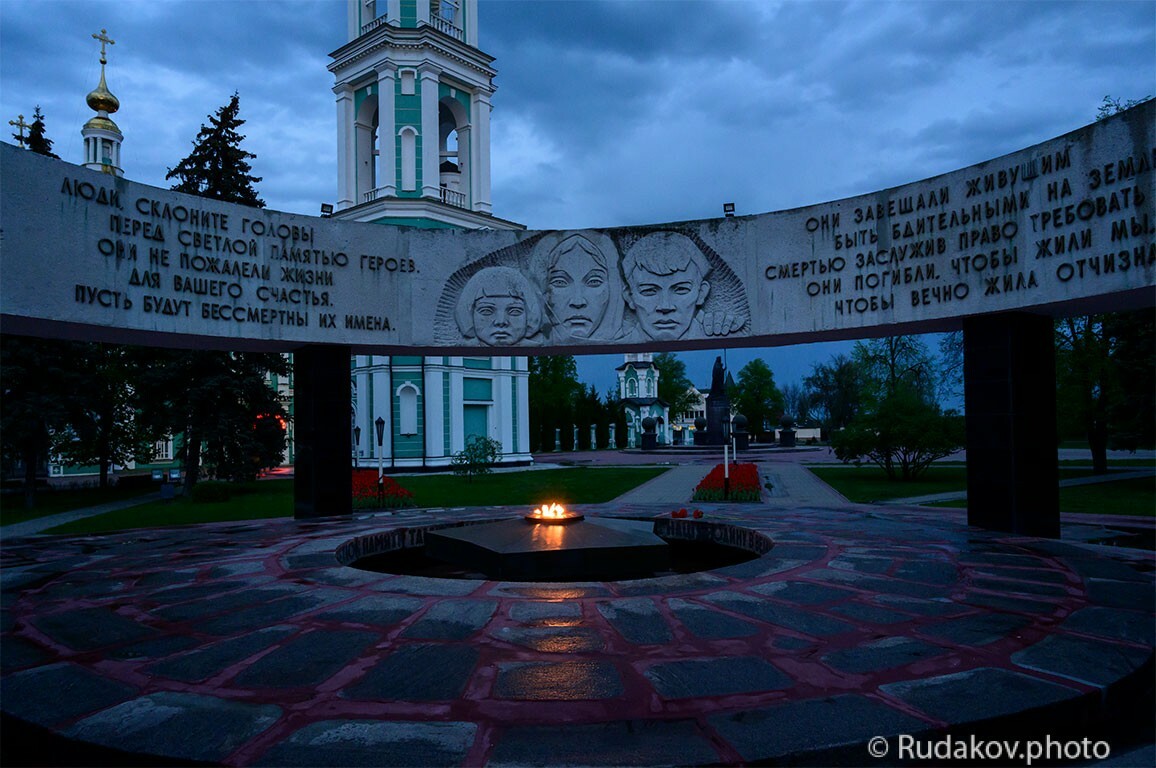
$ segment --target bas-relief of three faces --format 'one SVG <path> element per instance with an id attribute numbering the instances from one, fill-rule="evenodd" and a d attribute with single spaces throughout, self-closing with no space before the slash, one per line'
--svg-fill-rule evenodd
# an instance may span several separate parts
<path id="1" fill-rule="evenodd" d="M 461 333 L 492 346 L 507 346 L 523 341 L 561 343 L 589 340 L 672 340 L 682 338 L 688 331 L 710 290 L 710 265 L 698 247 L 686 236 L 671 232 L 652 233 L 640 239 L 628 251 L 621 264 L 607 254 L 617 254 L 617 249 L 607 236 L 591 232 L 547 236 L 536 244 L 529 263 L 535 283 L 511 267 L 495 266 L 479 270 L 463 287 L 456 313 Z"/>

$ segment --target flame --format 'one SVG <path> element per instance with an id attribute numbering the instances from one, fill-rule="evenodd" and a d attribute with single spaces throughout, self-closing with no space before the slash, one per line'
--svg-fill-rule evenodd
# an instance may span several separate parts
<path id="1" fill-rule="evenodd" d="M 551 503 L 548 505 L 545 504 L 533 510 L 532 516 L 543 519 L 562 519 L 566 517 L 567 513 L 565 509 L 562 505 L 555 503 Z"/>

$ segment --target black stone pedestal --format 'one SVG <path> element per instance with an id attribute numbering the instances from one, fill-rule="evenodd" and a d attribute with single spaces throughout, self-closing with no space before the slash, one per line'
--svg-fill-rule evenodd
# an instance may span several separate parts
<path id="1" fill-rule="evenodd" d="M 968 524 L 1033 536 L 1059 537 L 1059 523 L 1054 338 L 1051 318 L 1018 312 L 964 319 L 964 358 L 968 502 Z"/>
<path id="2" fill-rule="evenodd" d="M 477 571 L 492 579 L 519 581 L 548 581 L 581 579 L 616 580 L 646 577 L 669 568 L 669 549 L 667 543 L 653 532 L 654 523 L 634 520 L 592 519 L 559 525 L 552 525 L 513 519 L 490 523 L 433 529 L 425 533 L 425 552 L 429 557 Z"/>
<path id="3" fill-rule="evenodd" d="M 648 434 L 644 433 L 641 437 L 641 450 L 657 450 L 658 446 L 657 435 L 652 433 Z"/>
<path id="4" fill-rule="evenodd" d="M 332 345 L 316 345 L 297 349 L 294 353 L 294 432 L 295 436 L 294 515 L 297 519 L 352 514 L 352 475 L 350 463 L 350 413 L 351 391 L 349 372 L 351 350 L 348 346 Z"/>
<path id="5" fill-rule="evenodd" d="M 780 447 L 796 447 L 796 431 L 788 428 L 784 428 L 780 430 Z"/>

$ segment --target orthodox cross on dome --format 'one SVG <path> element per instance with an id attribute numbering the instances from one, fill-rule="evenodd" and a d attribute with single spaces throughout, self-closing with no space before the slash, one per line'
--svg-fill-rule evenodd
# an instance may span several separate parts
<path id="1" fill-rule="evenodd" d="M 24 115 L 18 115 L 18 120 L 10 120 L 8 124 L 17 127 L 19 131 L 19 135 L 13 137 L 23 146 L 27 148 L 28 137 L 25 136 L 25 130 L 29 130 L 31 126 L 24 122 Z"/>
<path id="2" fill-rule="evenodd" d="M 115 41 L 108 37 L 106 29 L 101 29 L 100 34 L 93 33 L 92 37 L 101 42 L 101 57 L 100 61 L 102 65 L 107 64 L 106 53 L 106 45 L 114 45 Z"/>

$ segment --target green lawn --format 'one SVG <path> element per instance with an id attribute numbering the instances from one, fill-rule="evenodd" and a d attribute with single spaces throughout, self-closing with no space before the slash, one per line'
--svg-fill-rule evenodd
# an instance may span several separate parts
<path id="1" fill-rule="evenodd" d="M 959 465 L 929 467 L 917 480 L 904 482 L 891 480 L 876 466 L 810 465 L 808 469 L 852 502 L 864 503 L 959 490 L 966 488 L 966 467 Z"/>
<path id="2" fill-rule="evenodd" d="M 544 502 L 575 503 L 600 503 L 608 501 L 667 471 L 670 467 L 619 467 L 607 468 L 579 467 L 562 469 L 496 473 L 476 478 L 471 482 L 456 477 L 438 476 L 403 476 L 394 478 L 404 487 L 414 493 L 416 504 L 421 507 L 439 507 L 505 505 L 538 505 Z"/>
<path id="3" fill-rule="evenodd" d="M 582 468 L 496 473 L 469 481 L 454 476 L 401 476 L 399 482 L 414 493 L 416 504 L 420 507 L 484 506 L 495 505 L 535 506 L 545 501 L 565 503 L 597 503 L 608 501 L 666 471 L 668 467 L 644 468 L 617 467 L 613 468 Z M 54 534 L 98 533 L 132 528 L 284 517 L 292 516 L 293 509 L 293 480 L 264 480 L 242 486 L 248 492 L 217 503 L 197 503 L 183 497 L 168 503 L 158 501 L 70 523 L 50 530 Z"/>
<path id="4" fill-rule="evenodd" d="M 962 465 L 951 465 L 943 466 L 937 464 L 929 468 L 914 481 L 891 481 L 877 466 L 819 465 L 809 465 L 808 469 L 853 502 L 864 503 L 966 490 L 966 467 Z M 1090 469 L 1076 469 L 1060 467 L 1060 479 L 1074 478 L 1092 475 Z"/>
<path id="5" fill-rule="evenodd" d="M 94 488 L 62 490 L 38 489 L 36 496 L 36 507 L 31 510 L 26 509 L 24 496 L 22 492 L 0 494 L 0 526 L 20 522 L 86 507 L 97 506 L 103 504 L 146 495 L 155 489 L 109 487 L 105 489 Z"/>
<path id="6" fill-rule="evenodd" d="M 131 528 L 163 526 L 292 516 L 293 510 L 293 480 L 264 480 L 240 485 L 240 491 L 225 502 L 199 503 L 183 496 L 168 502 L 156 501 L 96 516 L 78 520 L 50 529 L 45 533 L 58 534 L 99 533 Z"/>
<path id="7" fill-rule="evenodd" d="M 1091 485 L 1060 488 L 1060 510 L 1064 513 L 1125 515 L 1143 517 L 1156 517 L 1156 477 L 1130 479 Z M 967 508 L 967 500 L 930 503 L 928 506 L 940 507 Z"/>

